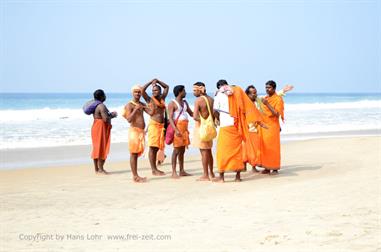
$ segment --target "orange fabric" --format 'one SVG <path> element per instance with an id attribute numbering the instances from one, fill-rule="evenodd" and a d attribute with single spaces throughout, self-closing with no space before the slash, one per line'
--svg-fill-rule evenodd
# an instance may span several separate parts
<path id="1" fill-rule="evenodd" d="M 174 136 L 173 147 L 177 147 L 188 146 L 190 142 L 189 137 L 188 124 L 188 120 L 178 120 L 176 126 L 178 128 L 182 135 L 181 137 L 176 136 L 176 133 Z"/>
<path id="2" fill-rule="evenodd" d="M 228 96 L 229 102 L 229 112 L 231 116 L 235 118 L 235 124 L 238 130 L 238 134 L 242 136 L 244 150 L 242 156 L 245 162 L 249 162 L 251 165 L 255 165 L 257 161 L 258 147 L 259 146 L 255 145 L 256 141 L 255 136 L 250 136 L 249 127 L 250 124 L 255 124 L 256 122 L 263 121 L 263 117 L 259 111 L 243 90 L 237 86 L 232 86 L 233 94 Z"/>
<path id="3" fill-rule="evenodd" d="M 260 137 L 259 133 L 251 132 L 249 132 L 249 141 L 246 141 L 253 146 L 249 147 L 248 148 L 246 142 L 243 142 L 243 161 L 248 163 L 253 166 L 255 166 L 259 164 L 261 164 L 261 157 L 260 153 L 261 149 L 261 144 Z M 254 149 L 255 153 L 255 155 L 248 155 L 247 153 L 247 149 L 251 149 L 249 148 Z"/>
<path id="4" fill-rule="evenodd" d="M 165 102 L 162 98 L 159 102 L 155 97 L 152 97 L 152 101 L 154 102 L 157 107 L 164 108 L 166 107 Z"/>
<path id="5" fill-rule="evenodd" d="M 144 134 L 144 130 L 136 127 L 130 127 L 128 133 L 128 138 L 129 150 L 131 154 L 136 154 L 137 152 L 138 156 L 141 156 L 142 155 L 144 151 L 145 139 Z"/>
<path id="6" fill-rule="evenodd" d="M 106 160 L 110 147 L 110 136 L 112 125 L 103 121 L 102 119 L 94 119 L 91 132 L 93 149 L 91 155 L 92 159 L 99 159 Z"/>
<path id="7" fill-rule="evenodd" d="M 148 127 L 148 146 L 157 147 L 162 150 L 163 150 L 165 145 L 164 143 L 165 139 L 164 130 L 164 123 L 160 123 L 155 121 L 155 120 L 150 119 L 150 121 Z"/>
<path id="8" fill-rule="evenodd" d="M 226 127 L 221 127 L 219 131 L 217 142 L 217 165 L 219 172 L 234 171 L 241 171 L 244 167 L 243 163 L 242 146 L 243 139 L 236 126 L 228 126 Z"/>
<path id="9" fill-rule="evenodd" d="M 266 105 L 263 105 L 264 122 L 268 127 L 268 129 L 263 129 L 263 128 L 259 130 L 261 138 L 261 163 L 259 166 L 269 169 L 276 170 L 280 169 L 280 163 L 281 159 L 280 150 L 280 127 L 279 118 L 273 115 Z M 283 121 L 284 117 L 284 106 L 283 99 L 279 95 L 275 94 L 270 97 L 267 96 L 266 98 L 269 103 L 280 115 Z"/>
<path id="10" fill-rule="evenodd" d="M 213 141 L 211 141 L 205 142 L 200 140 L 200 136 L 199 131 L 200 127 L 200 123 L 199 121 L 195 121 L 194 132 L 192 141 L 192 145 L 197 148 L 202 149 L 211 149 L 213 146 Z"/>

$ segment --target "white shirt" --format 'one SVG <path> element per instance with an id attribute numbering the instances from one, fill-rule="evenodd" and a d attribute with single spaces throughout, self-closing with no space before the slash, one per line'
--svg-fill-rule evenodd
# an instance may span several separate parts
<path id="1" fill-rule="evenodd" d="M 214 99 L 214 110 L 218 111 L 219 113 L 220 123 L 220 127 L 234 126 L 234 119 L 229 113 L 229 100 L 227 95 L 223 93 L 219 92 L 218 92 Z"/>
<path id="2" fill-rule="evenodd" d="M 173 100 L 177 106 L 177 109 L 178 110 L 174 111 L 173 118 L 174 122 L 176 120 L 179 115 L 179 117 L 178 121 L 179 120 L 188 120 L 187 107 L 187 103 L 184 102 L 184 106 L 183 110 L 181 106 L 174 98 Z M 180 117 L 179 114 L 180 112 L 181 112 Z"/>

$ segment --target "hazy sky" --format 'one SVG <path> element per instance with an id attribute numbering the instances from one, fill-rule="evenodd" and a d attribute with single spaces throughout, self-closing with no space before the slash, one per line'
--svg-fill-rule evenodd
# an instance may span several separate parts
<path id="1" fill-rule="evenodd" d="M 265 82 L 273 78 L 279 86 L 289 83 L 296 86 L 295 92 L 381 92 L 381 1 L 322 1 L 204 1 L 200 0 L 176 1 L 115 1 L 53 0 L 35 1 L 1 0 L 0 41 L 1 45 L 0 68 L 0 91 L 5 92 L 89 92 L 101 87 L 107 92 L 128 92 L 133 84 L 144 83 L 156 76 L 171 85 L 184 84 L 189 88 L 196 81 L 205 81 L 209 90 L 215 88 L 216 80 L 224 78 L 230 83 L 245 86 L 252 83 L 262 92 Z"/>

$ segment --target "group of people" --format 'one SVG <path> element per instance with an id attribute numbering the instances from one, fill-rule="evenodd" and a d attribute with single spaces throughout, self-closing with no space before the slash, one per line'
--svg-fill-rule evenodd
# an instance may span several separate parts
<path id="1" fill-rule="evenodd" d="M 217 85 L 217 90 L 214 97 L 208 96 L 204 82 L 198 82 L 193 85 L 193 93 L 196 98 L 193 111 L 185 99 L 186 91 L 184 85 L 178 85 L 173 88 L 174 99 L 167 104 L 165 100 L 169 91 L 169 86 L 161 80 L 154 79 L 142 86 L 133 86 L 131 90 L 132 98 L 125 106 L 123 116 L 130 125 L 128 132 L 128 143 L 130 154 L 130 165 L 134 182 L 145 182 L 146 178 L 138 175 L 138 158 L 143 154 L 145 147 L 145 130 L 146 124 L 142 113 L 146 113 L 150 116 L 147 133 L 149 150 L 148 155 L 153 176 L 161 176 L 166 174 L 158 168 L 158 164 L 162 163 L 165 157 L 164 153 L 166 132 L 168 125 L 174 130 L 173 143 L 173 150 L 171 159 L 173 179 L 191 175 L 184 170 L 184 154 L 190 143 L 188 125 L 190 116 L 195 120 L 195 124 L 192 141 L 192 145 L 200 149 L 203 171 L 203 175 L 197 180 L 204 181 L 224 182 L 224 172 L 236 172 L 235 182 L 241 181 L 240 173 L 246 169 L 247 164 L 252 165 L 252 172 L 258 172 L 257 167 L 264 167 L 263 174 L 277 174 L 280 167 L 280 118 L 284 121 L 284 104 L 282 96 L 294 87 L 287 85 L 280 92 L 276 93 L 276 84 L 273 80 L 266 83 L 266 97 L 258 97 L 256 88 L 252 85 L 243 90 L 240 86 L 231 85 L 225 80 L 218 80 Z M 106 96 L 103 90 L 95 90 L 94 99 L 100 102 L 93 113 L 94 121 L 91 132 L 93 148 L 92 155 L 96 174 L 108 174 L 103 167 L 110 148 L 111 119 L 117 116 L 117 112 L 109 112 L 104 103 Z M 215 177 L 213 169 L 214 161 L 212 153 L 213 139 L 200 138 L 200 129 L 207 123 L 212 122 L 213 127 L 219 127 L 216 150 L 217 165 L 219 176 Z M 148 95 L 146 90 L 152 86 L 152 96 Z M 146 103 L 141 101 L 142 95 Z M 177 172 L 177 163 L 179 167 L 179 172 Z"/>

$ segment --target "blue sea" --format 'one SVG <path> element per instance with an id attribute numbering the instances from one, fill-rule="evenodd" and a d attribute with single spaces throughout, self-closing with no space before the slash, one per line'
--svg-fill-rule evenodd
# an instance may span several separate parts
<path id="1" fill-rule="evenodd" d="M 93 120 L 91 116 L 85 115 L 82 110 L 83 103 L 93 98 L 91 93 L 0 93 L 0 120 L 2 132 L 0 136 L 0 149 L 34 148 L 38 147 L 84 145 L 91 144 L 90 131 Z M 285 103 L 285 123 L 281 123 L 282 131 L 281 136 L 283 140 L 307 139 L 330 135 L 330 136 L 341 135 L 347 132 L 381 132 L 381 94 L 339 94 L 329 93 L 303 94 L 291 92 L 284 97 Z M 116 111 L 121 114 L 123 107 L 131 98 L 131 94 L 125 93 L 108 93 L 105 104 L 112 111 Z M 121 142 L 127 142 L 128 122 L 120 116 L 113 120 L 112 143 Z M 191 105 L 194 101 L 193 94 L 188 94 L 186 98 Z M 192 119 L 189 128 L 193 128 Z M 174 98 L 168 97 L 167 102 Z"/>

